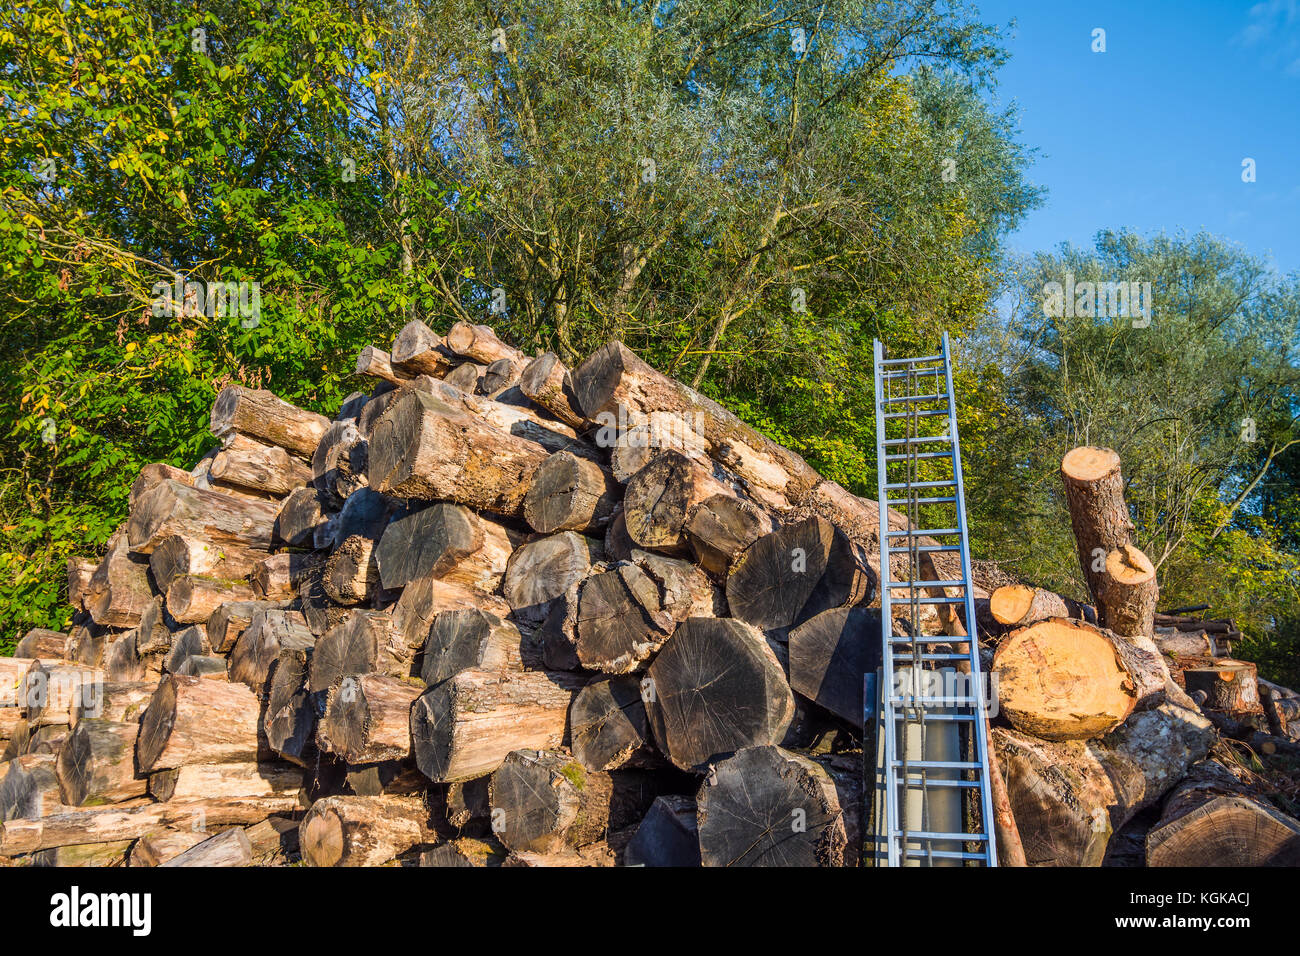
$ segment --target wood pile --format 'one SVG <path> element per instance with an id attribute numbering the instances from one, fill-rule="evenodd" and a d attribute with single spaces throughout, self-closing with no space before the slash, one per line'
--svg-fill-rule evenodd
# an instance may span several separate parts
<path id="1" fill-rule="evenodd" d="M 656 371 L 620 342 L 612 342 L 570 371 L 552 353 L 529 357 L 482 326 L 458 323 L 443 337 L 413 321 L 385 351 L 371 345 L 356 360 L 369 388 L 348 397 L 333 419 L 299 408 L 268 392 L 229 385 L 218 394 L 209 425 L 222 444 L 190 470 L 150 464 L 133 484 L 129 515 L 98 560 L 70 560 L 67 593 L 77 613 L 70 633 L 33 630 L 0 665 L 0 860 L 13 865 L 239 866 L 303 862 L 315 866 L 859 865 L 869 863 L 863 814 L 862 675 L 879 663 L 879 512 L 706 397 Z M 1099 863 L 1112 830 L 1171 790 L 1205 756 L 1215 731 L 1171 676 L 1156 643 L 1154 570 L 1130 540 L 1117 460 L 1087 448 L 1062 470 L 1095 608 L 1012 582 L 994 566 L 976 564 L 979 623 L 992 641 L 1001 715 L 993 732 L 1009 800 L 999 819 L 1000 842 L 1022 841 L 1028 863 Z M 963 647 L 974 625 L 945 606 L 922 622 Z M 1186 797 L 1164 829 L 1196 832 L 1204 815 Z M 1262 683 L 1242 672 L 1237 692 L 1215 685 L 1202 703 L 1241 700 Z M 1261 719 L 1296 711 L 1281 689 L 1259 697 Z M 922 565 L 926 581 L 960 577 L 938 554 Z M 1177 840 L 1165 840 L 1161 858 L 1178 859 Z"/>

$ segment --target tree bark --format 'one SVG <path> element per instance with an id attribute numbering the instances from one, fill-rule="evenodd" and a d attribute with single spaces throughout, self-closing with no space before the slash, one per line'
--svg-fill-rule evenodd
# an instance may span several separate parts
<path id="1" fill-rule="evenodd" d="M 253 762 L 188 765 L 151 774 L 148 779 L 148 793 L 157 801 L 188 801 L 212 798 L 261 798 L 282 795 L 296 795 L 303 785 L 303 769 L 290 763 L 263 761 Z"/>
<path id="2" fill-rule="evenodd" d="M 354 677 L 346 677 L 328 691 L 325 714 L 317 728 L 317 744 L 323 751 L 335 753 L 351 764 L 403 759 L 411 753 L 411 706 L 424 688 L 415 682 L 378 674 L 366 674 Z"/>
<path id="3" fill-rule="evenodd" d="M 331 422 L 324 416 L 298 408 L 265 390 L 255 390 L 232 384 L 223 389 L 216 398 L 210 416 L 210 431 L 220 439 L 237 432 L 283 448 L 309 459 Z"/>
<path id="4" fill-rule="evenodd" d="M 368 345 L 362 349 L 357 358 L 355 369 L 355 374 L 359 376 L 364 375 L 380 379 L 398 386 L 409 379 L 406 375 L 398 373 L 392 366 L 391 354 L 372 345 Z"/>
<path id="5" fill-rule="evenodd" d="M 252 850 L 247 836 L 242 828 L 236 827 L 224 831 L 197 844 L 160 865 L 164 867 L 243 867 L 252 865 Z"/>
<path id="6" fill-rule="evenodd" d="M 412 732 L 417 766 L 431 780 L 444 783 L 468 780 L 493 772 L 510 752 L 517 749 L 555 749 L 565 743 L 567 715 L 573 692 L 581 687 L 581 678 L 560 672 L 538 671 L 523 672 L 467 670 L 431 688 L 417 699 L 412 709 Z"/>
<path id="7" fill-rule="evenodd" d="M 502 342 L 490 327 L 461 321 L 453 324 L 446 337 L 446 344 L 449 349 L 459 355 L 469 358 L 486 365 L 503 360 L 511 362 L 515 378 L 530 360 L 523 352 Z"/>
<path id="8" fill-rule="evenodd" d="M 169 535 L 179 535 L 208 544 L 211 549 L 268 550 L 272 544 L 279 503 L 225 495 L 217 491 L 201 490 L 176 481 L 166 481 L 151 490 L 138 500 L 130 518 L 128 529 L 131 551 L 148 555 Z"/>
<path id="9" fill-rule="evenodd" d="M 209 465 L 209 477 L 222 483 L 279 496 L 287 495 L 291 491 L 310 482 L 312 476 L 310 466 L 301 458 L 276 445 L 269 445 L 233 431 L 227 435 L 223 446 L 216 454 Z"/>
<path id="10" fill-rule="evenodd" d="M 139 770 L 146 773 L 198 763 L 226 763 L 256 760 L 259 752 L 259 702 L 253 692 L 243 685 L 170 674 L 161 681 L 142 719 L 137 752 Z"/>
<path id="11" fill-rule="evenodd" d="M 1109 449 L 1084 446 L 1069 451 L 1062 460 L 1061 471 L 1065 494 L 1082 569 L 1091 594 L 1100 605 L 1106 557 L 1110 552 L 1130 543 L 1133 527 L 1123 493 L 1124 486 L 1119 455 Z M 1100 622 L 1109 626 L 1103 614 Z"/>

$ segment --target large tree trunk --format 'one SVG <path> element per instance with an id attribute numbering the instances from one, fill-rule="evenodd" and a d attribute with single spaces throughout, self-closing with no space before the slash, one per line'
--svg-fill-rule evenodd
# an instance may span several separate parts
<path id="1" fill-rule="evenodd" d="M 478 515 L 462 506 L 441 501 L 397 517 L 387 525 L 375 553 L 382 586 L 389 589 L 401 587 L 418 578 L 429 576 L 451 581 L 487 593 L 493 592 L 500 584 L 513 548 L 512 536 L 503 525 Z"/>
<path id="2" fill-rule="evenodd" d="M 1117 730 L 1099 740 L 1047 742 L 1013 730 L 994 728 L 993 736 L 1028 863 L 1032 866 L 1100 866 L 1111 836 L 1142 809 L 1155 803 L 1196 761 L 1204 757 L 1215 738 L 1213 727 L 1202 715 L 1166 703 L 1155 709 L 1134 714 Z"/>
<path id="3" fill-rule="evenodd" d="M 864 550 L 828 521 L 814 517 L 783 527 L 756 540 L 732 563 L 726 584 L 727 602 L 731 615 L 763 629 L 781 628 L 796 625 L 830 608 L 871 603 L 878 579 L 869 566 Z"/>
<path id="4" fill-rule="evenodd" d="M 852 814 L 856 837 L 856 808 L 843 806 L 834 778 L 819 763 L 776 746 L 747 747 L 719 763 L 700 788 L 697 798 L 700 852 L 703 866 L 842 866 L 856 864 L 857 851 L 848 852 L 846 817 Z"/>
<path id="5" fill-rule="evenodd" d="M 608 828 L 613 782 L 607 773 L 587 770 L 565 751 L 516 750 L 508 754 L 491 778 L 490 794 L 495 836 L 509 850 L 542 853 L 554 852 L 566 846 L 576 847 L 602 840 Z"/>
<path id="6" fill-rule="evenodd" d="M 358 353 L 354 373 L 359 376 L 364 375 L 380 379 L 395 385 L 399 385 L 410 378 L 393 369 L 390 353 L 369 344 Z"/>
<path id="7" fill-rule="evenodd" d="M 1163 700 L 1165 677 L 1158 656 L 1137 647 L 1123 637 L 1076 620 L 1049 619 L 1008 634 L 999 645 L 993 664 L 1001 710 L 1016 728 L 1047 740 L 1083 739 L 1100 736 L 1114 730 L 1138 707 L 1149 708 Z"/>
<path id="8" fill-rule="evenodd" d="M 370 487 L 383 493 L 422 500 L 447 500 L 510 517 L 519 516 L 532 477 L 547 455 L 534 444 L 504 432 L 423 392 L 413 391 L 395 402 L 376 424 L 371 438 L 368 474 Z"/>
<path id="9" fill-rule="evenodd" d="M 1300 821 L 1283 813 L 1249 790 L 1225 766 L 1211 759 L 1198 765 L 1166 798 L 1160 822 L 1146 836 L 1147 867 L 1219 867 L 1300 866 Z"/>
<path id="10" fill-rule="evenodd" d="M 1063 457 L 1061 468 L 1064 489 L 1083 574 L 1093 598 L 1100 602 L 1107 554 L 1130 543 L 1133 527 L 1123 493 L 1124 486 L 1119 455 L 1110 449 L 1084 446 L 1073 449 Z M 1099 603 L 1103 624 L 1109 624 Z"/>
<path id="11" fill-rule="evenodd" d="M 679 769 L 698 772 L 713 758 L 746 747 L 780 742 L 794 716 L 794 699 L 776 655 L 758 630 L 737 620 L 722 618 L 691 618 L 681 625 L 648 669 L 647 711 L 657 745 Z"/>
<path id="12" fill-rule="evenodd" d="M 659 590 L 652 578 L 634 564 L 624 563 L 586 578 L 579 587 L 577 612 L 574 624 L 574 648 L 580 665 L 586 669 L 615 674 L 627 673 L 641 668 L 673 633 L 675 622 L 660 606 Z"/>
<path id="13" fill-rule="evenodd" d="M 442 612 L 436 615 L 423 651 L 421 677 L 429 687 L 470 669 L 523 671 L 523 637 L 516 625 L 503 620 L 495 614 L 475 608 Z"/>
<path id="14" fill-rule="evenodd" d="M 676 451 L 663 451 L 653 458 L 628 481 L 624 501 L 624 518 L 629 537 L 641 547 L 670 551 L 681 551 L 686 545 L 685 528 L 692 509 L 705 500 L 715 495 L 735 494 L 734 490 L 714 477 L 711 469 L 701 462 Z"/>
<path id="15" fill-rule="evenodd" d="M 141 723 L 137 754 L 139 770 L 146 773 L 198 763 L 224 763 L 256 760 L 259 753 L 259 701 L 251 690 L 241 684 L 170 675 L 162 680 L 149 704 Z"/>
<path id="16" fill-rule="evenodd" d="M 517 749 L 555 749 L 565 743 L 568 710 L 573 694 L 582 684 L 581 678 L 560 672 L 531 671 L 525 672 L 466 670 L 429 689 L 414 702 L 411 718 L 416 761 L 422 773 L 436 782 L 452 782 L 468 780 L 493 772 L 510 752 Z"/>
<path id="17" fill-rule="evenodd" d="M 79 721 L 59 752 L 57 767 L 64 803 L 70 806 L 83 806 L 117 802 L 145 795 L 148 782 L 135 774 L 135 744 L 139 729 L 138 722 L 125 723 L 93 718 Z"/>
<path id="18" fill-rule="evenodd" d="M 252 572 L 258 562 L 268 557 L 265 551 L 243 549 L 229 546 L 221 547 L 212 546 L 206 541 L 173 534 L 162 540 L 153 550 L 149 557 L 149 565 L 156 587 L 165 593 L 176 578 L 192 575 L 202 575 L 223 579 L 242 579 Z"/>
<path id="19" fill-rule="evenodd" d="M 1105 572 L 1101 580 L 1102 592 L 1098 599 L 1100 613 L 1108 628 L 1122 635 L 1153 637 L 1153 623 L 1158 594 L 1154 565 L 1141 550 L 1130 544 L 1108 552 L 1105 563 Z"/>
<path id="20" fill-rule="evenodd" d="M 14 648 L 13 657 L 20 658 L 67 659 L 69 635 L 62 632 L 41 628 L 33 628 L 27 632 Z"/>
<path id="21" fill-rule="evenodd" d="M 517 549 L 509 559 L 504 580 L 503 594 L 517 619 L 531 624 L 543 621 L 550 609 L 551 603 L 561 596 L 573 585 L 587 576 L 592 564 L 603 557 L 601 547 L 591 540 L 571 530 L 530 541 Z"/>
<path id="22" fill-rule="evenodd" d="M 297 408 L 265 390 L 256 390 L 231 384 L 218 393 L 211 412 L 210 429 L 219 439 L 236 432 L 276 445 L 309 459 L 330 423 L 324 416 Z"/>
<path id="23" fill-rule="evenodd" d="M 147 779 L 150 796 L 159 801 L 187 801 L 211 798 L 249 798 L 296 794 L 303 785 L 303 768 L 287 763 L 263 761 L 255 762 L 187 765 L 154 773 Z"/>
<path id="24" fill-rule="evenodd" d="M 299 837 L 303 860 L 307 865 L 317 867 L 352 866 L 379 866 L 434 838 L 428 826 L 427 813 L 418 799 L 394 796 L 333 796 L 316 801 L 300 824 Z"/>
<path id="25" fill-rule="evenodd" d="M 630 766 L 653 766 L 661 764 L 650 741 L 650 730 L 642 695 L 641 680 L 634 676 L 597 677 L 576 694 L 568 712 L 573 755 L 589 770 L 608 771 Z"/>
<path id="26" fill-rule="evenodd" d="M 410 676 L 412 654 L 392 617 L 383 612 L 357 609 L 351 612 L 346 620 L 332 628 L 316 642 L 311 661 L 309 689 L 313 694 L 326 691 L 346 677 L 375 673 L 399 678 Z"/>

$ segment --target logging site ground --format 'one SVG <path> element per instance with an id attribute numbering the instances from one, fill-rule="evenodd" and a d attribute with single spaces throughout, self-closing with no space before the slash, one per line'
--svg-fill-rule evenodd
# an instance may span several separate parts
<path id="1" fill-rule="evenodd" d="M 397 5 L 366 0 L 32 0 L 0 10 L 0 339 L 0 866 L 34 874 L 43 868 L 524 867 L 1100 868 L 1117 874 L 1090 917 L 1110 928 L 1240 929 L 1255 923 L 1248 884 L 1121 883 L 1120 870 L 1300 865 L 1300 94 L 1300 16 L 1295 5 L 978 3 L 533 0 Z M 51 927 L 136 926 L 88 878 L 51 885 Z"/>

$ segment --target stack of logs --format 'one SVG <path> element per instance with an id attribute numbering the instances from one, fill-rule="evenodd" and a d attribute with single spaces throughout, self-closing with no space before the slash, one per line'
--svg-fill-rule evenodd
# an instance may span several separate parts
<path id="1" fill-rule="evenodd" d="M 0 860 L 18 864 L 241 865 L 298 862 L 319 866 L 858 865 L 863 858 L 862 674 L 879 661 L 879 507 L 834 483 L 712 401 L 657 371 L 614 341 L 570 371 L 551 352 L 529 358 L 483 326 L 458 323 L 443 337 L 412 321 L 386 351 L 364 348 L 355 371 L 373 382 L 327 419 L 265 392 L 231 385 L 218 394 L 209 425 L 222 444 L 190 470 L 148 465 L 132 487 L 129 516 L 98 561 L 69 562 L 70 633 L 33 630 L 0 665 Z M 1154 571 L 1130 540 L 1117 458 L 1083 448 L 1066 457 L 1066 487 L 1097 610 L 1012 583 L 994 567 L 976 564 L 980 622 L 993 629 L 1002 713 L 993 734 L 1020 835 L 1003 826 L 998 837 L 1032 863 L 1099 863 L 1112 831 L 1167 791 L 1206 755 L 1214 730 L 1174 680 L 1153 641 Z M 945 609 L 925 622 L 962 643 L 969 622 Z M 960 577 L 937 553 L 922 564 L 926 581 Z M 1180 798 L 1179 819 L 1203 811 L 1205 784 Z M 1232 799 L 1264 814 L 1249 793 Z"/>
<path id="2" fill-rule="evenodd" d="M 1111 848 L 1124 845 L 1111 837 L 1132 822 L 1147 827 L 1144 844 L 1146 865 L 1295 865 L 1300 862 L 1300 824 L 1271 804 L 1268 793 L 1242 785 L 1232 767 L 1209 753 L 1218 732 L 1248 741 L 1266 754 L 1296 747 L 1286 720 L 1300 715 L 1300 699 L 1280 687 L 1269 693 L 1268 724 L 1259 692 L 1269 684 L 1256 678 L 1255 665 L 1225 658 L 1238 635 L 1229 621 L 1200 621 L 1156 612 L 1158 590 L 1154 565 L 1135 544 L 1119 457 L 1109 449 L 1080 447 L 1063 457 L 1061 473 L 1081 566 L 1093 604 L 1016 583 L 996 588 L 979 616 L 997 650 L 992 657 L 1003 724 L 993 731 L 1027 864 L 1101 865 Z"/>

